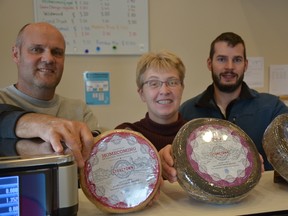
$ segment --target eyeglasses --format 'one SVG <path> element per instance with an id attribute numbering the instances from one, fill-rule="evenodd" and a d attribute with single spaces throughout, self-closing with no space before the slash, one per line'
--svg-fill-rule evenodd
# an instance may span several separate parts
<path id="1" fill-rule="evenodd" d="M 166 81 L 154 80 L 149 80 L 144 82 L 143 85 L 147 84 L 147 86 L 153 89 L 161 88 L 163 84 L 164 83 L 165 83 L 167 87 L 171 87 L 173 88 L 178 86 L 181 85 L 181 81 L 177 79 L 171 79 Z"/>

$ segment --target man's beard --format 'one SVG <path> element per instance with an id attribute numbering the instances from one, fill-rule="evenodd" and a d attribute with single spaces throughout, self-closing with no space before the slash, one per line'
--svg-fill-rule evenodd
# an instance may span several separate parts
<path id="1" fill-rule="evenodd" d="M 221 92 L 229 93 L 233 92 L 241 86 L 244 78 L 244 73 L 240 76 L 235 84 L 221 84 L 221 78 L 219 78 L 214 72 L 213 74 L 213 69 L 212 72 L 212 78 L 215 85 Z"/>

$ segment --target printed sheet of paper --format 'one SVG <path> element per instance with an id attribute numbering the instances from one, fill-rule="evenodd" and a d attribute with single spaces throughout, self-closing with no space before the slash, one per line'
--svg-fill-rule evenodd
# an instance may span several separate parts
<path id="1" fill-rule="evenodd" d="M 283 95 L 288 95 L 288 65 L 270 65 L 270 72 L 269 89 L 269 93 L 280 96 Z"/>
<path id="2" fill-rule="evenodd" d="M 108 72 L 97 72 L 87 71 L 83 73 L 85 85 L 85 92 L 86 104 L 93 105 L 110 105 L 110 73 Z"/>
<path id="3" fill-rule="evenodd" d="M 260 88 L 264 87 L 264 58 L 262 57 L 247 57 L 248 61 L 248 67 L 246 71 L 244 76 L 244 80 L 248 85 L 249 87 L 254 88 Z"/>

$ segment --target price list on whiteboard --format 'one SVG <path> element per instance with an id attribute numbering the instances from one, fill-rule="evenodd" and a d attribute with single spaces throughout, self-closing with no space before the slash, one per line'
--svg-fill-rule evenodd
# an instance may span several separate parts
<path id="1" fill-rule="evenodd" d="M 34 13 L 36 22 L 49 22 L 61 31 L 66 41 L 66 54 L 97 55 L 134 55 L 141 54 L 148 51 L 148 0 L 67 0 L 63 1 L 55 0 L 34 0 Z"/>
<path id="2" fill-rule="evenodd" d="M 0 177 L 0 215 L 20 215 L 19 212 L 19 177 L 17 176 L 11 176 L 9 177 Z"/>

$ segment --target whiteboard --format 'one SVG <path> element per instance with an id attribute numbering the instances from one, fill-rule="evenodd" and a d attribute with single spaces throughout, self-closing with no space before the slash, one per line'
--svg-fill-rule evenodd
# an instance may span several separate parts
<path id="1" fill-rule="evenodd" d="M 85 55 L 139 55 L 149 50 L 148 29 L 148 0 L 34 0 L 34 12 L 35 22 L 47 22 L 58 28 L 64 36 L 66 43 L 66 54 Z"/>

